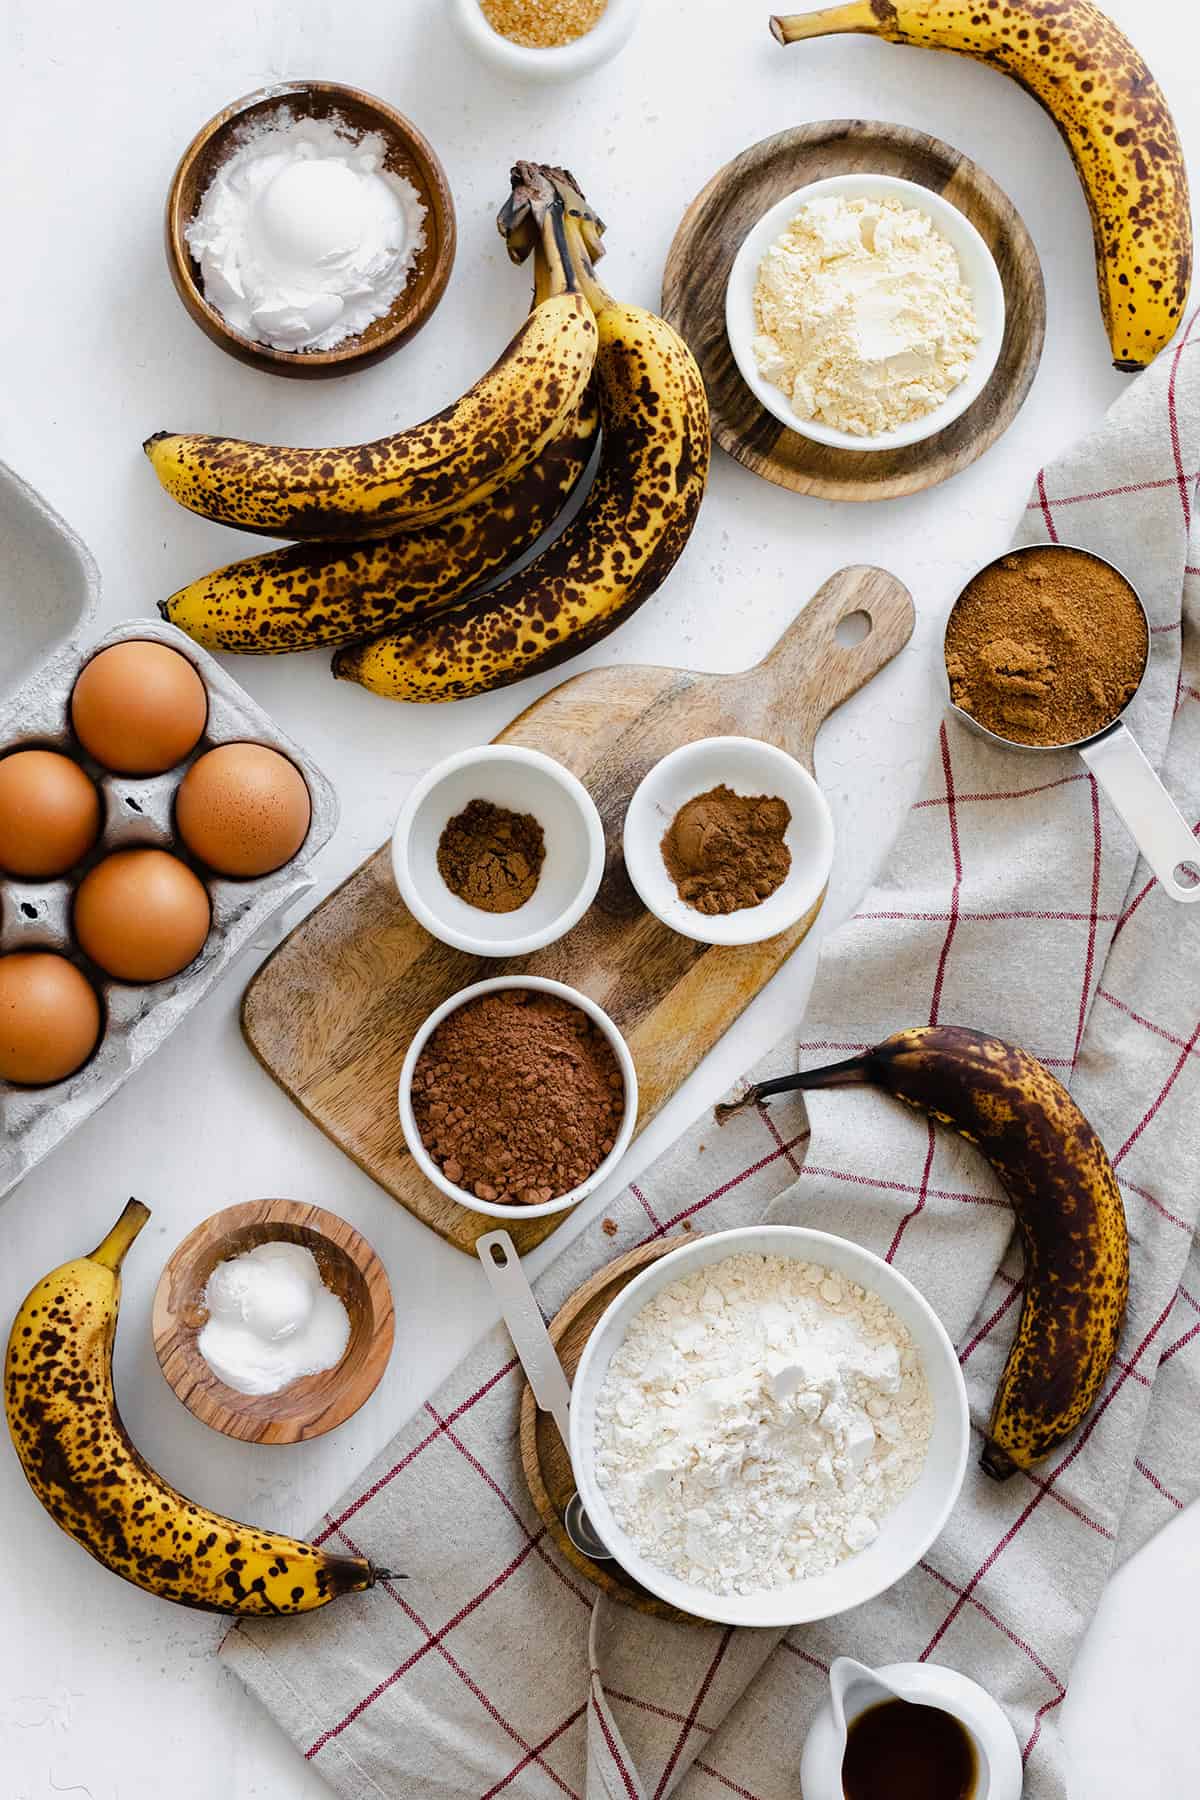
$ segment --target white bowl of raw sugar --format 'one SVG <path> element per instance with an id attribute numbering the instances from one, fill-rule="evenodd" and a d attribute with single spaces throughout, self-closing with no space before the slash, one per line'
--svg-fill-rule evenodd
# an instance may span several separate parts
<path id="1" fill-rule="evenodd" d="M 553 10 L 542 7 L 533 0 L 494 0 L 486 10 L 479 0 L 450 0 L 454 19 L 463 40 L 486 62 L 505 75 L 535 82 L 558 82 L 576 78 L 606 64 L 625 46 L 636 24 L 643 0 L 561 0 Z"/>
<path id="2" fill-rule="evenodd" d="M 890 1264 L 849 1240 L 804 1228 L 767 1225 L 720 1232 L 680 1247 L 643 1271 L 611 1303 L 588 1338 L 571 1390 L 570 1449 L 574 1476 L 591 1522 L 624 1570 L 657 1597 L 694 1616 L 735 1626 L 778 1628 L 830 1618 L 878 1596 L 914 1567 L 941 1532 L 961 1491 L 971 1438 L 965 1384 L 952 1344 L 931 1306 Z M 813 1451 L 835 1428 L 842 1448 L 822 1458 Z M 873 1383 L 870 1415 L 850 1398 Z"/>
<path id="3" fill-rule="evenodd" d="M 565 935 L 583 916 L 599 888 L 605 861 L 604 831 L 595 803 L 578 778 L 554 759 L 538 751 L 514 745 L 491 744 L 456 753 L 430 769 L 412 788 L 397 819 L 392 842 L 393 873 L 401 896 L 418 923 L 446 944 L 479 956 L 499 958 L 529 954 Z M 489 911 L 452 890 L 439 867 L 439 845 L 448 826 L 475 800 L 514 814 L 531 816 L 541 828 L 544 858 L 531 895 L 512 911 Z"/>
<path id="4" fill-rule="evenodd" d="M 633 795 L 624 824 L 623 847 L 627 873 L 641 900 L 660 921 L 681 935 L 708 944 L 741 945 L 767 940 L 794 925 L 821 903 L 833 863 L 834 831 L 829 805 L 815 780 L 797 759 L 778 747 L 757 739 L 728 736 L 696 740 L 669 753 L 650 770 Z M 682 897 L 664 859 L 664 839 L 685 805 L 724 786 L 740 797 L 762 796 L 784 801 L 790 815 L 783 839 L 791 858 L 781 884 L 763 900 L 726 913 L 707 913 Z"/>
<path id="5" fill-rule="evenodd" d="M 958 419 L 987 386 L 999 357 L 1005 330 L 1005 297 L 997 265 L 981 234 L 959 209 L 933 190 L 901 178 L 867 173 L 851 173 L 827 178 L 790 193 L 764 214 L 746 236 L 732 264 L 726 288 L 726 324 L 729 344 L 742 377 L 761 404 L 786 427 L 820 444 L 857 451 L 895 450 L 930 438 Z M 961 279 L 968 290 L 979 338 L 961 379 L 929 410 L 892 427 L 864 432 L 837 428 L 823 418 L 799 413 L 788 393 L 764 374 L 754 347 L 760 334 L 754 294 L 763 261 L 804 208 L 815 202 L 893 201 L 924 216 L 956 254 Z M 861 344 L 862 360 L 855 368 L 835 367 L 833 381 L 840 393 L 866 393 L 892 382 L 891 369 L 925 378 L 911 358 L 924 352 L 895 351 L 897 332 L 906 332 L 911 311 L 901 284 L 911 277 L 880 264 L 865 301 L 849 301 L 856 318 L 855 341 Z M 912 292 L 923 306 L 937 283 L 930 271 L 918 272 Z M 820 355 L 836 360 L 843 352 L 833 345 Z M 854 229 L 844 217 L 830 229 Z M 911 273 L 916 265 L 910 255 L 905 265 Z M 828 322 L 822 319 L 819 329 L 823 340 Z M 824 372 L 830 361 L 816 363 Z"/>

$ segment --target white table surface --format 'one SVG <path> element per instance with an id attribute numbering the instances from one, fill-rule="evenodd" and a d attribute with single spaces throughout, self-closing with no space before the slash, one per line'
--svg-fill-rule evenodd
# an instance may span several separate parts
<path id="1" fill-rule="evenodd" d="M 683 208 L 718 165 L 759 136 L 805 120 L 857 114 L 929 128 L 978 160 L 1008 191 L 1031 229 L 1046 272 L 1049 334 L 1041 373 L 1020 418 L 984 459 L 940 491 L 865 508 L 817 503 L 771 487 L 716 453 L 708 498 L 687 555 L 659 597 L 585 662 L 659 661 L 728 671 L 760 656 L 826 575 L 847 561 L 878 561 L 910 584 L 920 614 L 913 646 L 823 730 L 816 756 L 840 839 L 825 929 L 850 908 L 877 866 L 914 791 L 939 709 L 935 676 L 940 625 L 964 574 L 1007 542 L 1038 464 L 1096 419 L 1128 378 L 1112 372 L 1097 309 L 1088 215 L 1067 154 L 1050 122 L 1015 85 L 969 61 L 844 37 L 784 53 L 767 37 L 767 0 L 648 0 L 636 37 L 616 64 L 565 89 L 526 89 L 488 74 L 457 44 L 444 0 L 208 0 L 193 14 L 150 0 L 7 0 L 0 13 L 3 102 L 0 451 L 64 513 L 93 547 L 105 580 L 100 624 L 149 613 L 158 597 L 253 546 L 170 505 L 138 448 L 155 428 L 198 428 L 304 444 L 365 439 L 424 416 L 464 389 L 499 350 L 526 306 L 526 275 L 509 268 L 492 221 L 516 156 L 566 162 L 609 223 L 606 280 L 624 296 L 654 306 L 666 249 Z M 480 1271 L 406 1215 L 299 1115 L 248 1054 L 236 1022 L 249 956 L 119 1094 L 23 1183 L 3 1209 L 0 1323 L 44 1270 L 90 1246 L 133 1193 L 155 1212 L 128 1264 L 116 1362 L 122 1410 L 136 1443 L 184 1491 L 233 1514 L 302 1532 L 495 1317 Z M 329 384 L 296 383 L 245 370 L 206 341 L 177 302 L 163 263 L 160 214 L 175 158 L 200 124 L 227 101 L 266 82 L 300 75 L 340 79 L 378 93 L 414 117 L 442 155 L 458 205 L 460 246 L 451 288 L 426 332 L 385 366 Z M 56 1531 L 28 1493 L 8 1445 L 0 1445 L 0 1800 L 42 1800 L 67 1791 L 99 1800 L 250 1800 L 251 1795 L 311 1800 L 328 1790 L 213 1656 L 214 1624 L 119 1583 Z M 165 1256 L 200 1218 L 233 1201 L 273 1194 L 319 1203 L 350 1218 L 382 1253 L 396 1294 L 397 1346 L 384 1383 L 355 1419 L 329 1438 L 300 1448 L 241 1447 L 210 1432 L 180 1407 L 158 1375 L 149 1335 L 150 1298 Z M 1114 1579 L 1086 1643 L 1065 1710 L 1075 1800 L 1195 1793 L 1199 1784 L 1193 1615 L 1200 1600 L 1200 1522 L 1193 1508 Z M 237 676 L 329 773 L 341 792 L 342 826 L 316 866 L 323 893 L 382 841 L 410 781 L 441 753 L 486 738 L 557 675 L 449 710 L 393 707 L 330 679 L 321 653 L 237 664 Z M 793 1020 L 808 991 L 818 930 L 723 1041 L 630 1154 L 632 1176 Z M 1200 104 L 1191 0 L 1109 0 L 1165 84 L 1196 169 L 1200 169 Z"/>

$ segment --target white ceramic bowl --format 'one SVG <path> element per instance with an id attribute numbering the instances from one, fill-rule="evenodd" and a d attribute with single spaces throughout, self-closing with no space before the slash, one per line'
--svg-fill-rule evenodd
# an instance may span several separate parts
<path id="1" fill-rule="evenodd" d="M 786 427 L 818 443 L 859 451 L 890 451 L 934 436 L 960 416 L 980 394 L 994 371 L 1004 337 L 1005 297 L 996 262 L 981 235 L 961 211 L 933 190 L 900 178 L 863 172 L 829 177 L 792 192 L 763 215 L 744 240 L 731 267 L 726 290 L 726 326 L 730 345 L 741 375 L 760 403 Z M 929 414 L 894 430 L 864 438 L 797 415 L 784 392 L 760 374 L 752 347 L 756 329 L 753 295 L 759 266 L 765 253 L 807 201 L 837 195 L 875 199 L 890 196 L 926 214 L 957 252 L 962 274 L 972 293 L 981 339 L 964 380 Z"/>
<path id="2" fill-rule="evenodd" d="M 626 814 L 623 849 L 629 878 L 646 907 L 675 932 L 704 944 L 743 945 L 771 938 L 797 922 L 822 898 L 832 866 L 835 834 L 828 805 L 816 781 L 798 761 L 780 748 L 756 739 L 732 736 L 702 739 L 671 752 L 652 768 L 635 791 Z M 662 857 L 661 841 L 680 808 L 689 800 L 724 782 L 740 796 L 764 794 L 784 799 L 793 815 L 784 839 L 792 858 L 790 871 L 775 893 L 757 905 L 722 915 L 705 915 L 680 898 Z"/>
<path id="3" fill-rule="evenodd" d="M 491 744 L 456 753 L 428 771 L 415 785 L 402 807 L 392 838 L 392 864 L 398 890 L 412 914 L 427 931 L 447 944 L 479 956 L 500 958 L 527 954 L 560 938 L 578 922 L 596 895 L 604 870 L 605 850 L 603 828 L 594 801 L 576 777 L 546 754 L 515 746 Z M 447 822 L 476 797 L 535 817 L 544 829 L 545 859 L 534 894 L 519 909 L 506 913 L 488 913 L 452 893 L 437 867 L 437 845 Z"/>
<path id="4" fill-rule="evenodd" d="M 870 1600 L 902 1578 L 928 1550 L 945 1525 L 961 1490 L 969 1448 L 970 1428 L 965 1385 L 954 1348 L 931 1306 L 908 1280 L 880 1258 L 849 1240 L 805 1228 L 769 1225 L 728 1230 L 697 1239 L 653 1263 L 615 1298 L 592 1330 L 573 1381 L 570 1412 L 570 1452 L 574 1475 L 589 1518 L 622 1567 L 653 1594 L 692 1615 L 738 1626 L 778 1628 L 830 1618 Z M 595 1407 L 611 1360 L 636 1314 L 668 1284 L 738 1253 L 789 1257 L 828 1266 L 880 1296 L 909 1330 L 922 1361 L 933 1403 L 933 1432 L 922 1473 L 895 1510 L 883 1520 L 876 1541 L 829 1572 L 783 1587 L 746 1595 L 718 1595 L 693 1586 L 646 1561 L 617 1522 L 595 1476 Z"/>
<path id="5" fill-rule="evenodd" d="M 628 1045 L 608 1015 L 586 995 L 562 983 L 542 977 L 518 975 L 488 979 L 464 988 L 432 1012 L 413 1037 L 403 1064 L 399 1084 L 399 1112 L 404 1138 L 413 1157 L 425 1177 L 451 1199 L 477 1213 L 503 1220 L 538 1218 L 566 1211 L 581 1201 L 612 1174 L 632 1139 L 638 1113 L 638 1086 L 635 1066 Z M 556 995 L 582 1010 L 603 1030 L 613 1050 L 624 1081 L 625 1111 L 612 1150 L 590 1177 L 571 1190 L 542 1204 L 509 1206 L 487 1201 L 450 1182 L 424 1148 L 412 1109 L 412 1079 L 417 1060 L 434 1029 L 451 1012 L 480 995 L 508 988 L 526 988 Z"/>
<path id="6" fill-rule="evenodd" d="M 460 33 L 469 46 L 496 69 L 508 75 L 536 81 L 562 81 L 578 76 L 605 64 L 622 49 L 634 30 L 642 0 L 610 0 L 593 30 L 563 46 L 542 48 L 520 45 L 491 28 L 477 0 L 452 0 L 453 16 Z"/>

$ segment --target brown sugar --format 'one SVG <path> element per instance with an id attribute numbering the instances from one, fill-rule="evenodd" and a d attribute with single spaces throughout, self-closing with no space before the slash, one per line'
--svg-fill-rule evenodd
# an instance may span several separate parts
<path id="1" fill-rule="evenodd" d="M 482 799 L 474 799 L 442 829 L 436 856 L 438 870 L 453 893 L 474 907 L 496 915 L 515 911 L 531 898 L 537 886 L 545 856 L 544 833 L 538 821 L 531 814 L 519 814 Z"/>
<path id="2" fill-rule="evenodd" d="M 1044 747 L 1070 744 L 1095 734 L 1116 719 L 1137 689 L 1145 664 L 1148 642 L 1146 622 L 1134 590 L 1119 572 L 1097 557 L 1067 546 L 1039 545 L 1006 556 L 982 569 L 963 592 L 950 615 L 945 641 L 945 661 L 954 703 L 988 730 L 1015 742 Z"/>
<path id="3" fill-rule="evenodd" d="M 757 905 L 774 893 L 789 873 L 792 854 L 783 840 L 792 816 L 784 800 L 764 795 L 743 797 L 722 784 L 688 801 L 676 815 L 660 843 L 664 862 L 681 899 L 705 915 L 726 914 Z"/>
<path id="4" fill-rule="evenodd" d="M 481 11 L 492 29 L 516 44 L 533 48 L 556 48 L 574 41 L 594 29 L 606 10 L 608 0 L 480 0 Z"/>
<path id="5" fill-rule="evenodd" d="M 524 987 L 485 993 L 455 1009 L 435 1028 L 417 1060 L 412 1083 L 412 1111 L 424 1146 L 449 1181 L 483 1199 L 504 1204 L 538 1204 L 566 1193 L 588 1178 L 612 1150 L 625 1110 L 624 1080 L 607 1035 L 581 1009 L 558 996 Z"/>

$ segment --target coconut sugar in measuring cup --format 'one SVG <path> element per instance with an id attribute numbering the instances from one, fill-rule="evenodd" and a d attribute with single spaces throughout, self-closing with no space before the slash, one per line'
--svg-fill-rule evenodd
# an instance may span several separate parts
<path id="1" fill-rule="evenodd" d="M 1034 753 L 1076 749 L 1116 809 L 1163 889 L 1178 902 L 1200 901 L 1200 850 L 1190 828 L 1122 718 L 1140 687 L 1149 661 L 1150 627 L 1137 590 L 1117 568 L 1093 553 L 1074 546 L 1036 544 L 1009 551 L 982 567 L 965 586 L 950 612 L 943 648 L 953 712 L 975 732 L 1004 747 Z"/>

